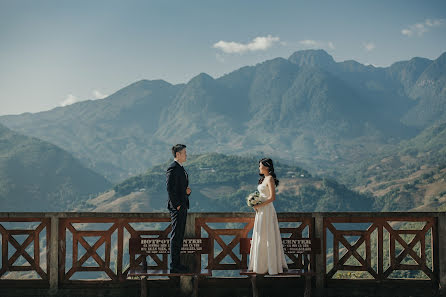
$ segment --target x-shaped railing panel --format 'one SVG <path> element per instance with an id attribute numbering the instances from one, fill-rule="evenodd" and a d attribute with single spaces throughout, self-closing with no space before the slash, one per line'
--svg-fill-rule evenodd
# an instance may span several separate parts
<path id="1" fill-rule="evenodd" d="M 8 229 L 0 224 L 0 232 L 2 239 L 2 260 L 0 268 L 0 278 L 8 272 L 15 271 L 35 271 L 43 281 L 48 281 L 49 269 L 49 251 L 50 229 L 50 220 L 46 218 L 41 218 L 11 219 L 8 218 L 4 219 L 0 219 L 0 221 L 19 223 L 35 222 L 40 223 L 35 229 Z M 46 256 L 47 260 L 46 267 L 46 271 L 41 267 L 40 260 L 41 256 L 40 245 L 40 233 L 45 230 L 46 232 Z M 29 265 L 15 265 L 17 260 L 21 257 L 23 257 Z M 20 244 L 14 236 L 26 236 L 25 240 Z M 33 246 L 33 255 L 31 255 L 26 251 L 32 242 Z M 9 258 L 9 245 L 13 247 L 15 250 Z"/>
<path id="2" fill-rule="evenodd" d="M 432 281 L 437 281 L 437 272 L 427 264 L 426 236 L 430 230 L 433 245 L 436 230 L 435 218 L 407 218 L 399 217 L 391 218 L 375 217 L 371 218 L 363 217 L 326 217 L 324 220 L 324 240 L 327 245 L 327 231 L 331 232 L 333 236 L 333 266 L 326 274 L 326 278 L 332 279 L 338 271 L 364 271 L 369 273 L 374 279 L 379 280 L 388 279 L 393 272 L 399 270 L 416 270 L 423 271 Z M 334 225 L 335 223 L 344 224 L 361 224 L 366 223 L 370 224 L 366 230 L 338 230 Z M 425 225 L 414 230 L 404 230 L 396 229 L 389 223 L 395 221 L 401 223 L 416 223 Z M 403 260 L 409 255 L 414 260 L 416 264 L 402 264 Z M 408 243 L 402 238 L 401 234 L 410 234 L 414 236 Z M 384 245 L 384 239 L 383 234 L 385 230 L 389 235 L 388 247 Z M 360 265 L 346 265 L 347 261 L 352 258 L 357 260 Z M 358 253 L 358 249 L 365 243 L 365 258 Z M 346 253 L 340 258 L 339 242 L 345 247 Z M 360 236 L 355 242 L 349 242 L 345 236 Z M 377 262 L 372 264 L 372 251 L 377 254 Z M 402 251 L 396 256 L 396 243 L 400 244 Z M 377 229 L 377 240 L 372 240 L 371 235 Z M 420 243 L 419 256 L 414 249 L 417 243 Z M 384 268 L 384 260 L 386 256 L 390 265 Z M 327 248 L 325 248 L 325 263 L 327 263 Z M 433 253 L 434 246 L 430 251 Z M 387 255 L 384 250 L 388 250 Z M 373 268 L 376 264 L 377 269 Z"/>
<path id="3" fill-rule="evenodd" d="M 240 217 L 198 217 L 195 221 L 195 232 L 197 237 L 202 237 L 202 230 L 205 230 L 211 240 L 211 250 L 208 256 L 208 265 L 206 268 L 213 270 L 234 270 L 247 268 L 247 258 L 246 254 L 241 255 L 238 251 L 234 250 L 239 243 L 241 238 L 246 238 L 254 225 L 254 218 Z M 305 228 L 309 228 L 308 232 L 312 235 L 313 229 L 312 217 L 297 218 L 293 217 L 278 217 L 279 223 L 296 223 L 301 225 L 294 227 L 284 227 L 280 228 L 280 232 L 284 234 L 289 234 L 289 238 L 302 238 L 302 234 Z M 290 268 L 303 268 L 304 264 L 302 255 L 286 254 L 294 262 L 289 265 Z M 244 223 L 243 228 L 212 228 L 209 224 L 214 223 Z M 230 235 L 235 237 L 230 242 L 226 243 L 222 237 L 224 235 Z M 223 249 L 215 256 L 214 246 L 215 242 Z M 221 263 L 228 255 L 235 263 Z M 315 262 L 312 258 L 310 264 Z"/>
<path id="4" fill-rule="evenodd" d="M 71 281 L 75 273 L 85 271 L 104 272 L 111 281 L 124 281 L 128 272 L 132 266 L 140 264 L 143 260 L 141 256 L 134 259 L 130 258 L 130 263 L 124 268 L 125 247 L 126 243 L 125 232 L 132 237 L 145 236 L 143 235 L 157 236 L 157 238 L 167 238 L 171 229 L 170 225 L 163 230 L 155 229 L 149 229 L 137 230 L 130 224 L 163 223 L 169 223 L 170 219 L 163 216 L 151 218 L 107 218 L 103 217 L 97 218 L 93 217 L 89 218 L 76 217 L 70 218 L 61 218 L 59 221 L 59 237 L 60 241 L 59 250 L 59 279 L 62 283 Z M 167 255 L 163 255 L 162 260 L 155 255 L 150 255 L 156 264 L 153 268 L 160 269 L 165 269 L 167 266 Z M 71 259 L 67 259 L 66 245 L 69 240 L 67 240 L 67 231 L 72 237 L 72 252 Z M 74 224 L 86 224 L 88 229 L 88 224 L 94 224 L 95 230 L 77 230 Z M 96 266 L 87 265 L 86 263 L 91 257 L 94 261 Z M 78 256 L 79 246 L 85 249 L 84 255 Z M 116 259 L 111 259 L 112 250 L 116 250 Z M 88 238 L 97 238 L 93 243 L 89 243 Z M 72 265 L 65 271 L 67 261 Z M 104 245 L 104 252 L 100 254 L 99 249 Z M 116 240 L 112 240 L 112 236 L 117 234 Z M 115 264 L 114 268 L 111 267 Z"/>

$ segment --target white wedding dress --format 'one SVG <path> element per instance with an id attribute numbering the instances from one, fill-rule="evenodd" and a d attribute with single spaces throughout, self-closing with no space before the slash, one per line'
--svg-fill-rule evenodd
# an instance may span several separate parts
<path id="1" fill-rule="evenodd" d="M 272 275 L 282 273 L 284 268 L 288 268 L 284 254 L 280 232 L 276 212 L 272 202 L 266 205 L 258 208 L 256 213 L 251 244 L 249 266 L 248 270 L 253 271 L 259 274 L 267 274 Z M 258 185 L 258 192 L 259 190 L 261 200 L 264 201 L 269 197 L 269 189 L 265 182 Z"/>

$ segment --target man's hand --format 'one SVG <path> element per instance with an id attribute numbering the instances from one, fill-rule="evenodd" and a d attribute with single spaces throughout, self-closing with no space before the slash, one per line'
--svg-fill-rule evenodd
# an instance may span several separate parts
<path id="1" fill-rule="evenodd" d="M 191 193 L 191 189 L 188 187 L 187 186 L 186 193 L 188 195 L 192 194 Z"/>
<path id="2" fill-rule="evenodd" d="M 180 204 L 177 208 L 177 210 L 179 210 L 181 206 Z"/>

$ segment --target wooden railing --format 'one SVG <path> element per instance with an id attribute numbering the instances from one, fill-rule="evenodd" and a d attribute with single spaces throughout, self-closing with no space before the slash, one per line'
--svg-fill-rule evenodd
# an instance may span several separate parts
<path id="1" fill-rule="evenodd" d="M 1 258 L 0 275 L 0 285 L 14 280 L 18 283 L 39 282 L 54 292 L 73 281 L 79 282 L 83 279 L 96 279 L 101 282 L 120 283 L 127 281 L 126 276 L 130 266 L 140 264 L 143 258 L 130 259 L 128 248 L 128 238 L 138 236 L 168 238 L 171 229 L 169 213 L 0 213 Z M 333 282 L 350 281 L 354 278 L 377 282 L 390 281 L 401 276 L 437 286 L 446 282 L 446 251 L 439 246 L 446 247 L 446 213 L 278 213 L 280 230 L 284 238 L 316 237 L 322 240 L 322 255 L 313 255 L 310 264 L 316 273 L 315 286 L 321 288 L 330 287 Z M 189 213 L 185 235 L 211 238 L 211 252 L 206 259 L 199 257 L 200 264 L 214 271 L 239 270 L 247 267 L 248 259 L 239 252 L 240 238 L 250 237 L 254 222 L 254 213 Z M 164 269 L 168 268 L 168 256 L 154 256 L 148 262 L 150 267 Z M 290 268 L 301 268 L 303 264 L 301 256 L 286 254 Z"/>
<path id="2" fill-rule="evenodd" d="M 324 217 L 324 238 L 329 231 L 333 236 L 333 263 L 332 267 L 326 274 L 326 278 L 330 279 L 339 271 L 360 271 L 365 272 L 375 280 L 389 279 L 392 273 L 398 271 L 416 271 L 423 272 L 425 277 L 431 281 L 438 282 L 438 247 L 434 246 L 438 243 L 437 234 L 437 221 L 435 217 L 413 217 L 408 216 L 404 217 Z M 369 225 L 363 230 L 340 230 L 336 228 L 335 224 L 353 225 L 364 224 Z M 372 252 L 376 252 L 376 269 L 372 265 Z M 384 231 L 388 234 L 388 244 L 384 245 Z M 339 247 L 342 243 L 345 253 L 341 258 Z M 359 246 L 364 246 L 364 251 L 361 256 L 358 252 Z M 346 265 L 349 260 L 357 261 L 357 265 Z M 356 237 L 353 242 L 349 242 L 348 236 Z M 419 243 L 418 255 L 413 248 Z M 385 255 L 389 261 L 388 265 L 384 265 Z M 414 263 L 408 264 L 402 263 L 405 259 Z M 372 236 L 373 232 L 377 233 L 374 242 Z M 324 240 L 326 251 L 328 241 Z M 398 244 L 401 248 L 399 250 L 395 249 Z M 400 223 L 393 227 L 391 223 Z"/>

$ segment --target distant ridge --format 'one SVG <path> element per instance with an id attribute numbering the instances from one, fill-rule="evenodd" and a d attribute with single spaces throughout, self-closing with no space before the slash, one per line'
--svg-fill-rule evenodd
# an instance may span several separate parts
<path id="1" fill-rule="evenodd" d="M 446 95 L 445 54 L 434 60 L 419 58 L 394 63 L 389 67 L 366 66 L 352 60 L 337 62 L 324 50 L 307 50 L 293 53 L 288 59 L 278 58 L 262 62 L 254 66 L 247 66 L 215 79 L 203 72 L 184 84 L 173 85 L 161 80 L 136 82 L 122 89 L 103 100 L 82 102 L 40 113 L 0 117 L 0 122 L 17 132 L 41 138 L 70 152 L 90 168 L 116 182 L 145 171 L 149 167 L 166 159 L 171 145 L 178 142 L 187 143 L 195 154 L 211 151 L 232 154 L 242 154 L 248 152 L 264 152 L 292 161 L 304 162 L 309 167 L 322 169 L 347 163 L 358 162 L 380 152 L 384 148 L 412 138 L 431 126 L 446 121 Z"/>

